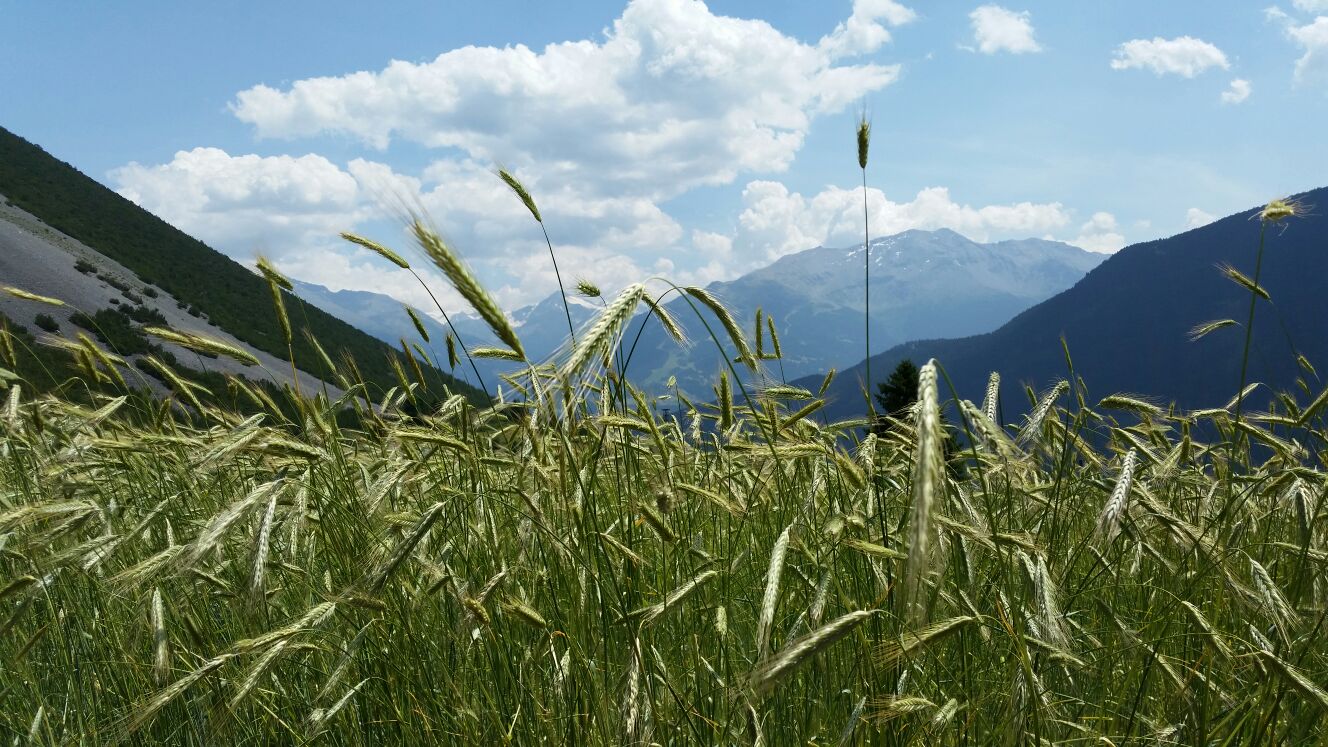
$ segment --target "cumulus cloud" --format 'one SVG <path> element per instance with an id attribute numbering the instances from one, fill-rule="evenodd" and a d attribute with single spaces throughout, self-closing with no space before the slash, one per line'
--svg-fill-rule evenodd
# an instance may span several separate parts
<path id="1" fill-rule="evenodd" d="M 1231 81 L 1227 90 L 1221 93 L 1220 100 L 1225 104 L 1238 104 L 1243 102 L 1251 95 L 1252 87 L 1248 80 L 1238 78 Z"/>
<path id="2" fill-rule="evenodd" d="M 1030 13 L 1026 11 L 1016 12 L 997 5 L 982 5 L 969 14 L 978 51 L 990 55 L 1003 51 L 1016 54 L 1037 52 L 1041 51 L 1041 47 L 1035 39 Z"/>
<path id="3" fill-rule="evenodd" d="M 784 184 L 772 181 L 751 181 L 743 191 L 744 210 L 739 217 L 739 228 L 734 244 L 738 262 L 759 265 L 794 252 L 822 245 L 850 245 L 862 239 L 862 190 L 831 186 L 810 198 L 789 190 Z M 978 241 L 1004 237 L 1038 235 L 1059 229 L 1071 222 L 1068 212 L 1060 203 L 1022 203 L 974 207 L 954 201 L 945 187 L 930 187 L 920 191 L 910 202 L 894 202 L 877 189 L 868 189 L 868 212 L 873 235 L 885 235 L 912 229 L 949 228 Z"/>
<path id="4" fill-rule="evenodd" d="M 332 226 L 346 226 L 363 216 L 358 183 L 352 175 L 319 155 L 289 156 L 231 155 L 220 149 L 203 147 L 177 152 L 169 163 L 147 167 L 135 162 L 109 173 L 120 194 L 203 241 L 239 254 L 258 248 L 305 243 L 316 235 L 326 235 Z"/>
<path id="5" fill-rule="evenodd" d="M 1312 22 L 1299 26 L 1292 24 L 1288 25 L 1286 32 L 1289 38 L 1303 50 L 1303 54 L 1297 61 L 1295 68 L 1295 82 L 1300 83 L 1310 83 L 1328 80 L 1328 16 L 1319 16 Z"/>
<path id="6" fill-rule="evenodd" d="M 1090 219 L 1080 227 L 1079 236 L 1066 242 L 1088 251 L 1100 253 L 1113 253 L 1125 246 L 1125 238 L 1119 231 L 1119 227 L 1115 216 L 1108 212 L 1095 212 Z"/>
<path id="7" fill-rule="evenodd" d="M 377 215 L 374 196 L 384 189 L 394 195 L 410 195 L 420 181 L 392 173 L 386 166 L 357 159 L 343 169 L 319 155 L 285 156 L 230 155 L 222 149 L 202 147 L 176 153 L 171 162 L 153 167 L 132 163 L 109 173 L 118 193 L 183 231 L 247 265 L 262 253 L 290 276 L 337 290 L 353 289 L 387 293 L 422 309 L 432 307 L 429 297 L 408 273 L 385 264 L 371 253 L 340 241 L 337 234 Z M 440 277 L 423 267 L 443 301 L 459 305 L 459 298 L 449 292 Z"/>
<path id="8" fill-rule="evenodd" d="M 790 165 L 815 115 L 837 111 L 896 80 L 899 67 L 872 63 L 840 64 L 843 58 L 875 50 L 889 39 L 888 26 L 910 21 L 913 11 L 888 0 L 857 0 L 851 17 L 814 46 L 785 35 L 763 21 L 716 16 L 700 0 L 634 0 L 599 41 L 584 40 L 547 45 L 541 52 L 525 47 L 460 47 L 425 63 L 395 61 L 378 71 L 299 80 L 283 90 L 262 84 L 238 93 L 230 108 L 262 137 L 292 138 L 331 133 L 354 137 L 373 147 L 386 148 L 395 138 L 458 151 L 480 162 L 502 161 L 571 182 L 667 199 L 697 186 L 729 183 L 741 172 L 778 172 Z"/>
<path id="9" fill-rule="evenodd" d="M 1125 42 L 1117 48 L 1111 67 L 1120 70 L 1135 68 L 1152 70 L 1156 75 L 1175 74 L 1187 78 L 1192 78 L 1208 69 L 1215 67 L 1228 69 L 1230 65 L 1225 54 L 1215 45 L 1190 36 L 1182 36 L 1172 39 L 1156 37 L 1151 40 L 1136 39 Z"/>
<path id="10" fill-rule="evenodd" d="M 1188 230 L 1198 228 L 1213 222 L 1216 217 L 1198 208 L 1190 208 L 1186 211 L 1185 222 L 1185 228 Z"/>
<path id="11" fill-rule="evenodd" d="M 319 156 L 259 158 L 204 148 L 182 153 L 164 166 L 131 164 L 110 175 L 122 193 L 177 225 L 241 259 L 251 259 L 255 247 L 300 269 L 292 273 L 332 287 L 391 288 L 391 282 L 362 271 L 367 259 L 344 247 L 333 249 L 336 233 L 386 214 L 399 222 L 410 211 L 425 210 L 504 301 L 529 304 L 556 288 L 540 231 L 516 197 L 492 173 L 500 162 L 518 175 L 536 197 L 567 273 L 581 272 L 607 289 L 658 271 L 682 278 L 718 279 L 731 271 L 728 237 L 684 230 L 660 205 L 698 186 L 727 184 L 743 173 L 777 173 L 788 168 L 815 118 L 836 112 L 897 80 L 899 66 L 844 60 L 877 51 L 891 40 L 891 29 L 914 20 L 914 11 L 894 0 L 855 0 L 851 16 L 814 44 L 785 35 L 765 22 L 715 15 L 699 0 L 633 0 L 601 38 L 548 45 L 539 51 L 522 46 L 458 48 L 423 63 L 394 61 L 378 70 L 300 80 L 280 88 L 260 84 L 236 94 L 230 111 L 262 137 L 295 139 L 328 134 L 349 137 L 377 150 L 405 140 L 436 150 L 434 162 L 417 172 L 400 173 L 379 162 L 357 159 L 339 166 Z M 340 253 L 322 265 L 315 259 L 323 249 Z"/>
<path id="12" fill-rule="evenodd" d="M 852 14 L 848 20 L 839 24 L 833 32 L 820 40 L 817 48 L 835 57 L 869 53 L 892 40 L 887 26 L 901 26 L 916 19 L 915 12 L 893 0 L 857 0 L 854 4 Z"/>

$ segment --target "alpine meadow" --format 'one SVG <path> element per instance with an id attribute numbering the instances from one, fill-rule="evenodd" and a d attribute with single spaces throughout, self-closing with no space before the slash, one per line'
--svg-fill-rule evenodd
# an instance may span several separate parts
<path id="1" fill-rule="evenodd" d="M 1125 247 L 1125 232 L 1154 230 L 1094 216 L 1076 238 L 1027 216 L 1052 204 L 944 208 L 970 223 L 903 222 L 927 202 L 889 203 L 881 192 L 908 134 L 891 122 L 898 69 L 835 62 L 865 54 L 931 20 L 896 2 L 852 2 L 852 16 L 814 45 L 785 37 L 763 22 L 719 18 L 695 0 L 637 0 L 595 40 L 531 49 L 469 46 L 491 73 L 427 90 L 504 116 L 503 54 L 545 73 L 601 52 L 608 67 L 628 38 L 652 76 L 677 57 L 723 58 L 746 32 L 825 62 L 810 88 L 865 70 L 855 97 L 822 91 L 777 118 L 802 148 L 826 137 L 802 120 L 836 116 L 829 189 L 797 210 L 837 203 L 830 217 L 805 218 L 788 249 L 739 264 L 756 200 L 727 240 L 707 239 L 724 272 L 597 255 L 592 235 L 633 242 L 614 211 L 726 209 L 721 187 L 754 166 L 725 149 L 727 182 L 615 120 L 594 127 L 676 164 L 657 172 L 634 161 L 605 177 L 591 144 L 559 145 L 575 123 L 548 120 L 508 130 L 477 114 L 484 147 L 462 145 L 464 127 L 420 137 L 414 148 L 467 148 L 505 212 L 456 225 L 446 181 L 427 194 L 398 173 L 374 197 L 392 218 L 375 224 L 352 207 L 267 221 L 243 194 L 231 202 L 236 221 L 276 232 L 252 255 L 228 257 L 189 235 L 217 224 L 153 208 L 146 183 L 172 167 L 122 166 L 112 191 L 7 130 L 0 130 L 0 730 L 6 744 L 653 745 L 1328 745 L 1328 398 L 1328 220 L 1323 189 L 1245 203 L 1236 170 L 1222 177 L 1235 207 L 1176 236 Z M 1066 26 L 1039 26 L 1058 6 L 1029 3 L 1035 12 L 963 7 L 960 44 L 945 36 L 935 54 L 992 61 L 1076 51 Z M 254 87 L 228 106 L 278 149 L 324 110 L 302 99 L 432 66 L 395 60 L 383 72 Z M 1188 36 L 1124 42 L 1101 74 L 1188 83 L 1208 68 L 1262 69 Z M 926 340 L 898 309 L 962 275 L 950 307 L 995 309 L 956 339 Z M 394 312 L 373 325 L 401 339 L 384 343 L 321 308 L 302 289 L 339 266 L 332 257 L 355 257 L 341 301 Z M 1263 21 L 1306 48 L 1295 81 L 1308 89 L 1328 46 L 1293 33 L 1315 2 L 1300 0 Z M 669 78 L 658 118 L 718 105 Z M 239 192 L 313 156 L 250 155 L 267 170 L 216 187 Z M 530 127 L 548 127 L 548 158 L 501 160 Z M 820 242 L 784 287 L 809 289 L 761 301 L 751 293 Z M 357 136 L 386 152 L 388 141 L 340 124 L 316 131 L 329 153 Z M 489 261 L 516 229 L 525 251 L 501 279 Z M 1246 116 L 1251 83 L 1236 80 L 1215 112 Z M 676 20 L 693 42 L 655 51 L 644 40 Z M 1037 291 L 977 282 L 1008 264 Z M 280 133 L 252 107 L 279 98 L 290 121 Z M 710 42 L 679 18 L 735 21 Z M 1119 240 L 1106 259 L 1080 251 L 1109 233 Z M 432 167 L 471 190 L 469 166 Z M 935 252 L 889 277 L 903 251 Z M 689 187 L 633 186 L 663 173 Z M 363 95 L 392 108 L 387 86 Z M 660 26 L 632 31 L 651 9 Z M 741 88 L 742 71 L 713 72 Z"/>

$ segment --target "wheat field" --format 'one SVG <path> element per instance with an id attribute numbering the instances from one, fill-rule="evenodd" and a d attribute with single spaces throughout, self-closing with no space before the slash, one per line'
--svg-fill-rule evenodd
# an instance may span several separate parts
<path id="1" fill-rule="evenodd" d="M 937 744 L 1311 744 L 1324 742 L 1328 547 L 1323 546 L 1325 393 L 1280 394 L 1268 412 L 1250 412 L 1243 390 L 1225 408 L 1183 413 L 1128 394 L 1091 402 L 1074 375 L 1014 408 L 1032 413 L 1014 423 L 998 422 L 998 373 L 984 396 L 951 390 L 941 361 L 922 366 L 917 404 L 900 420 L 826 422 L 821 393 L 788 387 L 761 375 L 780 354 L 772 321 L 749 331 L 706 290 L 657 284 L 624 288 L 556 360 L 534 363 L 504 383 L 509 403 L 489 408 L 443 392 L 436 412 L 416 406 L 424 387 L 399 365 L 401 385 L 375 400 L 343 365 L 341 399 L 287 390 L 285 403 L 256 395 L 257 414 L 243 415 L 194 396 L 188 384 L 161 403 L 128 396 L 111 351 L 87 352 L 94 342 L 66 343 L 88 369 L 88 401 L 31 392 L 10 376 L 0 412 L 0 725 L 16 744 Z M 735 359 L 705 403 L 676 392 L 648 394 L 630 386 L 627 322 L 642 312 L 682 341 L 684 325 L 662 306 L 668 294 L 687 300 L 710 343 Z M 415 238 L 510 348 L 465 352 L 524 361 L 519 339 L 499 308 L 438 235 L 417 221 Z"/>

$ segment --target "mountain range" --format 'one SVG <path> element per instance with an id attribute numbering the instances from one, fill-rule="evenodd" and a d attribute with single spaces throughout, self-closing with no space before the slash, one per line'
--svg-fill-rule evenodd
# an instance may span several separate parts
<path id="1" fill-rule="evenodd" d="M 1058 242 L 1034 239 L 981 244 L 947 229 L 932 231 L 912 230 L 871 241 L 872 342 L 878 350 L 918 337 L 956 336 L 988 331 L 1031 305 L 1067 288 L 1106 257 Z M 706 288 L 751 327 L 758 307 L 775 320 L 784 357 L 767 375 L 788 378 L 817 373 L 861 359 L 863 348 L 863 249 L 859 246 L 843 248 L 818 247 L 793 254 L 730 281 L 712 283 Z M 692 344 L 682 348 L 641 315 L 623 337 L 629 344 L 642 334 L 632 353 L 628 375 L 645 388 L 659 390 L 671 376 L 683 391 L 704 397 L 714 383 L 721 362 L 700 321 L 715 322 L 707 310 L 698 316 L 684 298 L 667 298 L 665 305 L 690 333 Z M 386 341 L 415 340 L 416 332 L 398 302 L 384 295 L 350 290 L 335 291 L 300 282 L 295 292 L 307 301 Z M 531 359 L 545 359 L 566 342 L 568 331 L 559 293 L 509 315 Z M 484 323 L 468 313 L 450 314 L 462 340 L 471 345 L 497 345 Z M 582 326 L 591 320 L 600 303 L 569 296 L 574 325 Z M 491 386 L 498 373 L 513 370 L 512 364 L 485 360 L 479 367 Z M 431 338 L 442 338 L 444 327 L 431 319 L 426 322 Z"/>
<path id="2" fill-rule="evenodd" d="M 1108 258 L 1053 241 L 1032 239 L 981 244 L 948 230 L 909 231 L 872 240 L 869 278 L 872 301 L 873 378 L 881 382 L 900 361 L 938 359 L 960 397 L 981 400 L 989 371 L 1000 372 L 1006 421 L 1027 407 L 1026 389 L 1038 390 L 1072 375 L 1084 380 L 1092 396 L 1131 392 L 1190 409 L 1222 406 L 1235 395 L 1246 359 L 1248 381 L 1260 383 L 1251 406 L 1265 406 L 1273 391 L 1298 389 L 1316 396 L 1324 384 L 1313 366 L 1328 366 L 1328 217 L 1309 208 L 1280 224 L 1264 225 L 1253 208 L 1181 234 L 1128 247 Z M 162 348 L 206 373 L 222 372 L 289 385 L 289 357 L 264 279 L 167 224 L 14 134 L 0 128 L 0 284 L 64 299 L 68 306 L 55 308 L 0 293 L 0 323 L 28 328 L 52 326 L 71 337 L 79 327 L 110 345 L 116 338 L 78 314 L 122 325 L 120 341 L 142 347 L 141 327 L 150 323 L 201 332 L 243 347 L 262 361 L 258 367 L 192 360 L 183 349 Z M 862 415 L 863 248 L 808 248 L 733 280 L 708 285 L 749 330 L 759 307 L 780 330 L 782 360 L 768 362 L 761 378 L 817 390 L 828 368 L 841 369 L 827 391 L 826 417 Z M 415 329 L 397 302 L 385 296 L 300 284 L 285 299 L 297 326 L 313 334 L 338 365 L 348 355 L 378 393 L 398 383 L 396 342 L 416 339 Z M 641 314 L 623 335 L 632 350 L 628 375 L 653 395 L 672 377 L 686 394 L 706 399 L 724 362 L 701 322 L 718 329 L 709 311 L 695 312 L 687 297 L 668 296 L 665 304 L 689 331 L 693 344 L 681 348 Z M 556 294 L 510 314 L 532 360 L 548 359 L 567 342 L 561 298 Z M 303 386 L 331 378 L 316 348 L 297 332 L 293 347 Z M 1226 265 L 1257 281 L 1270 300 L 1258 301 L 1248 356 L 1244 355 L 1250 289 L 1232 281 Z M 58 384 L 57 354 L 31 328 L 19 338 L 40 360 L 46 379 Z M 481 321 L 460 312 L 454 316 L 458 334 L 470 346 L 495 344 Z M 571 309 L 577 326 L 588 325 L 604 300 L 576 298 Z M 433 380 L 480 399 L 482 393 L 424 364 Z M 1294 197 L 1296 204 L 1312 206 L 1328 203 L 1328 187 Z M 1209 320 L 1231 320 L 1198 340 L 1190 332 Z M 436 350 L 446 330 L 424 314 Z M 509 365 L 488 360 L 480 371 L 488 380 Z M 140 369 L 142 350 L 125 357 Z"/>

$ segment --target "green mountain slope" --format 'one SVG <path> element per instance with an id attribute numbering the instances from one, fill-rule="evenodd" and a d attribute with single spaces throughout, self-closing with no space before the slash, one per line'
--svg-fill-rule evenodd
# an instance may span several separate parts
<path id="1" fill-rule="evenodd" d="M 59 231 L 81 241 L 134 272 L 143 280 L 194 306 L 217 325 L 249 345 L 283 359 L 289 357 L 266 283 L 241 265 L 177 229 L 22 138 L 0 127 L 0 195 Z M 338 319 L 287 294 L 286 302 L 295 328 L 307 327 L 335 360 L 343 353 L 352 356 L 368 384 L 387 389 L 398 382 L 390 361 L 392 348 Z M 297 366 L 316 376 L 329 375 L 315 349 L 297 333 L 294 352 Z M 431 368 L 428 377 L 477 399 L 485 395 Z"/>

